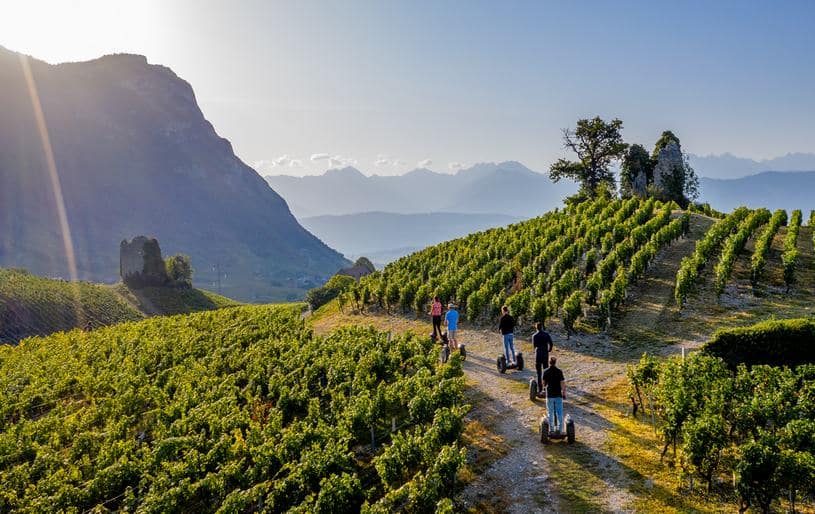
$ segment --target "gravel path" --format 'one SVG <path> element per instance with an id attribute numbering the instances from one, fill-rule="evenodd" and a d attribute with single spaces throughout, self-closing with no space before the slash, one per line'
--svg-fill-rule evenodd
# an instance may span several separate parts
<path id="1" fill-rule="evenodd" d="M 500 336 L 489 332 L 465 329 L 460 331 L 460 339 L 467 342 L 468 357 L 463 367 L 469 382 L 479 395 L 467 420 L 486 426 L 506 443 L 507 452 L 480 472 L 479 476 L 465 487 L 461 495 L 462 507 L 478 511 L 520 513 L 561 511 L 558 490 L 559 475 L 548 462 L 547 447 L 540 442 L 538 432 L 539 419 L 546 414 L 545 400 L 530 401 L 528 397 L 528 382 L 535 376 L 534 358 L 528 338 L 516 340 L 516 351 L 523 351 L 529 367 L 522 371 L 510 370 L 503 376 L 497 372 L 495 361 L 501 350 Z M 609 340 L 601 336 L 574 337 L 568 341 L 554 330 L 555 347 L 553 352 L 566 376 L 567 388 L 563 414 L 570 414 L 576 423 L 577 442 L 572 448 L 599 470 L 606 489 L 602 492 L 607 512 L 619 512 L 630 499 L 623 470 L 616 467 L 616 461 L 606 455 L 605 448 L 611 423 L 592 409 L 592 405 L 601 399 L 602 389 L 625 374 L 625 362 L 616 362 L 603 355 L 614 352 Z"/>

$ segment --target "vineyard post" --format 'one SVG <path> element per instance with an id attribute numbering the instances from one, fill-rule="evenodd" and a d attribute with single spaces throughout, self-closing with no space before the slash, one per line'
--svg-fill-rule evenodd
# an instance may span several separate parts
<path id="1" fill-rule="evenodd" d="M 685 347 L 681 347 L 681 352 L 683 364 L 685 362 L 685 358 L 686 356 L 685 351 Z"/>
<path id="2" fill-rule="evenodd" d="M 652 424 L 653 429 L 655 436 L 657 433 L 655 419 L 655 410 L 653 402 L 652 393 L 651 395 L 650 391 L 647 397 L 649 402 L 649 407 L 651 412 Z"/>
<path id="3" fill-rule="evenodd" d="M 391 430 L 392 433 L 396 432 L 396 416 L 392 417 Z"/>

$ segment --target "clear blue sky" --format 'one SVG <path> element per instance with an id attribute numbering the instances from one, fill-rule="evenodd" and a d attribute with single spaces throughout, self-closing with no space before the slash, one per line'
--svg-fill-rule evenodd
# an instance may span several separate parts
<path id="1" fill-rule="evenodd" d="M 310 158 L 324 153 L 371 173 L 401 173 L 428 159 L 437 170 L 483 161 L 518 160 L 541 172 L 563 153 L 559 131 L 585 116 L 621 117 L 626 140 L 651 146 L 664 128 L 674 130 L 689 153 L 727 153 L 763 159 L 794 151 L 815 152 L 815 2 L 621 2 L 325 1 L 76 1 L 0 0 L 0 45 L 54 62 L 86 59 L 115 50 L 145 54 L 150 62 L 168 65 L 193 85 L 204 113 L 247 163 L 301 161 L 302 167 L 261 165 L 264 172 L 300 174 L 324 170 L 330 160 Z"/>

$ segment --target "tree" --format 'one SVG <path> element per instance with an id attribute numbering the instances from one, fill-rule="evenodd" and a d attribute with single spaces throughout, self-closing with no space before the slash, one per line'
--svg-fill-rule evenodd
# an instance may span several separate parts
<path id="1" fill-rule="evenodd" d="M 355 287 L 356 283 L 355 278 L 344 275 L 334 275 L 327 283 L 320 287 L 311 289 L 306 294 L 305 299 L 313 311 Z M 344 304 L 341 300 L 341 309 Z"/>
<path id="2" fill-rule="evenodd" d="M 643 146 L 638 144 L 633 144 L 628 149 L 622 161 L 620 177 L 620 188 L 622 197 L 628 197 L 636 195 L 644 196 L 647 186 L 653 183 L 653 172 L 655 163 Z"/>
<path id="3" fill-rule="evenodd" d="M 177 254 L 165 259 L 165 267 L 166 273 L 171 282 L 175 285 L 186 287 L 192 287 L 192 281 L 193 269 L 191 265 L 191 260 L 189 256 L 182 254 Z"/>
<path id="4" fill-rule="evenodd" d="M 578 156 L 578 161 L 569 161 L 561 158 L 550 167 L 550 177 L 555 183 L 564 177 L 580 182 L 582 195 L 588 197 L 596 196 L 601 185 L 614 189 L 614 177 L 610 167 L 613 162 L 622 158 L 627 146 L 623 141 L 620 132 L 622 128 L 622 121 L 617 118 L 607 123 L 598 116 L 590 120 L 586 119 L 578 120 L 576 130 L 563 129 L 564 146 L 574 152 Z"/>
<path id="5" fill-rule="evenodd" d="M 354 262 L 354 267 L 361 267 L 366 269 L 369 273 L 373 273 L 376 271 L 375 267 L 369 259 L 365 257 L 360 257 Z"/>

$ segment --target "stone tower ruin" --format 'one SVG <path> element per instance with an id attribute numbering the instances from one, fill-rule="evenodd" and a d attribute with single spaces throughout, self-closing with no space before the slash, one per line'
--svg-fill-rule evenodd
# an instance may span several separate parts
<path id="1" fill-rule="evenodd" d="M 168 281 L 165 265 L 157 239 L 138 236 L 131 241 L 123 240 L 120 244 L 120 274 L 122 281 L 130 287 L 139 288 L 151 286 L 164 286 Z"/>

